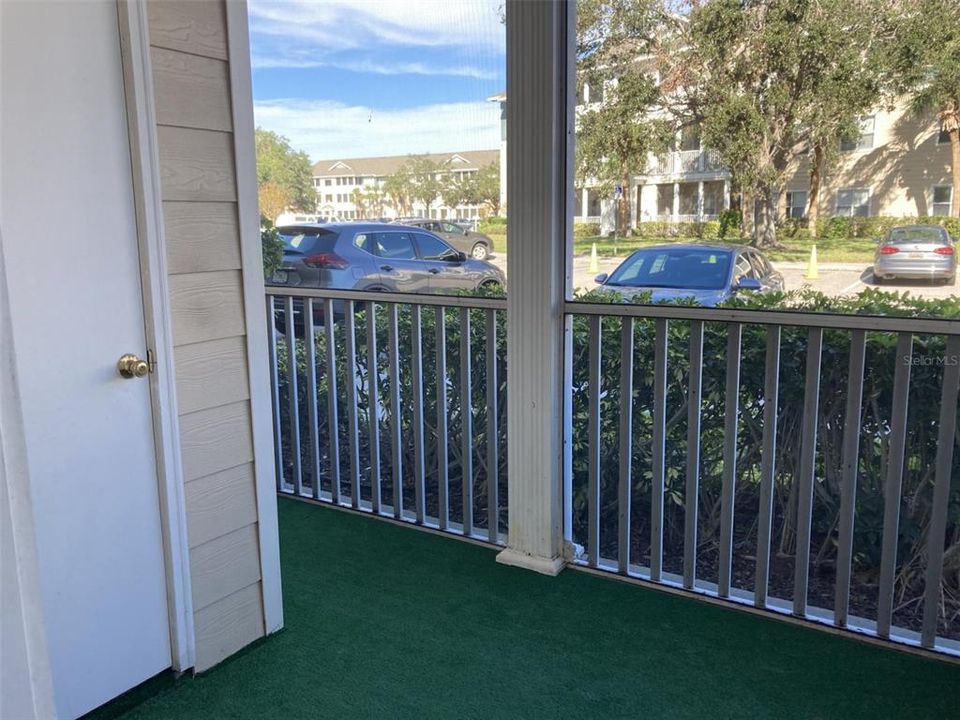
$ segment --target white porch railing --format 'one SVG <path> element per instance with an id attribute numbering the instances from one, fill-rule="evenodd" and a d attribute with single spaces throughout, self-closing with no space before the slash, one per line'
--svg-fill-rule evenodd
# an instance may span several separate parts
<path id="1" fill-rule="evenodd" d="M 956 478 L 960 476 L 957 421 L 960 378 L 960 321 L 884 318 L 650 306 L 567 303 L 574 336 L 568 441 L 572 471 L 568 538 L 584 551 L 577 561 L 586 566 L 951 654 L 960 655 L 960 579 L 956 557 L 960 547 Z"/>
<path id="2" fill-rule="evenodd" d="M 273 388 L 278 491 L 380 515 L 500 545 L 505 543 L 506 520 L 505 359 L 505 300 L 495 298 L 418 295 L 268 288 L 267 301 Z"/>
<path id="3" fill-rule="evenodd" d="M 571 335 L 565 440 L 566 536 L 576 550 L 572 563 L 952 655 L 960 655 L 960 514 L 957 510 L 960 321 L 570 302 L 565 305 Z M 500 298 L 419 296 L 271 288 L 268 293 L 279 491 L 502 545 L 506 539 L 505 301 Z"/>

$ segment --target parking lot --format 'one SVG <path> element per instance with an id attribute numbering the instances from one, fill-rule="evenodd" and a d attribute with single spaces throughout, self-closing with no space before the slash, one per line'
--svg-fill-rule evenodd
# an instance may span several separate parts
<path id="1" fill-rule="evenodd" d="M 806 278 L 807 264 L 794 262 L 772 262 L 776 269 L 783 274 L 787 290 L 795 290 L 807 286 L 832 296 L 855 295 L 867 288 L 878 288 L 898 292 L 908 292 L 915 297 L 934 298 L 946 298 L 960 293 L 957 285 L 948 286 L 922 281 L 898 281 L 878 286 L 873 279 L 871 266 L 860 263 L 822 263 L 818 264 L 819 278 L 810 280 Z M 588 290 L 597 287 L 594 278 L 597 273 L 590 271 L 590 256 L 578 256 L 573 259 L 574 276 L 573 280 L 574 288 Z M 614 258 L 599 258 L 599 272 L 610 272 L 620 264 L 624 257 Z M 505 271 L 509 277 L 505 253 L 500 253 L 489 260 Z"/>

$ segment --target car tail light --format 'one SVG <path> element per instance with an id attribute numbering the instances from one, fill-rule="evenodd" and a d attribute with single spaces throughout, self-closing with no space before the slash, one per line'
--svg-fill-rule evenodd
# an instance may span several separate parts
<path id="1" fill-rule="evenodd" d="M 899 252 L 898 248 L 891 246 L 885 246 L 880 249 L 879 252 L 882 255 L 888 255 L 895 254 Z"/>
<path id="2" fill-rule="evenodd" d="M 312 268 L 341 269 L 348 267 L 348 261 L 334 252 L 326 252 L 308 256 L 303 261 L 305 265 Z"/>
<path id="3" fill-rule="evenodd" d="M 935 253 L 939 255 L 950 256 L 954 255 L 954 248 L 951 246 L 942 246 L 944 247 L 939 247 L 934 250 Z"/>

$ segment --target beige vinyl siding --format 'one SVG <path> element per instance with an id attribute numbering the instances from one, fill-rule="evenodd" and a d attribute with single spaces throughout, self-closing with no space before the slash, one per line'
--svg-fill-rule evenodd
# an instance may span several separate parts
<path id="1" fill-rule="evenodd" d="M 203 671 L 264 634 L 249 382 L 246 347 L 229 64 L 224 0 L 148 2 L 149 29 L 175 361 L 197 651 L 196 670 Z"/>
<path id="2" fill-rule="evenodd" d="M 889 216 L 925 216 L 933 213 L 930 205 L 933 186 L 951 183 L 950 145 L 937 144 L 939 126 L 933 114 L 920 118 L 910 113 L 903 103 L 892 109 L 875 112 L 874 141 L 872 148 L 840 153 L 834 165 L 827 170 L 821 188 L 818 207 L 821 218 L 835 215 L 837 190 L 843 188 L 868 188 L 871 194 L 869 214 Z M 805 158 L 795 164 L 785 186 L 786 191 L 809 189 L 810 162 Z"/>

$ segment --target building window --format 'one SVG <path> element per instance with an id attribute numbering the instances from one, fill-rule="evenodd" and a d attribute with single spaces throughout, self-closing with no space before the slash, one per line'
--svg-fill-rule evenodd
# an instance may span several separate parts
<path id="1" fill-rule="evenodd" d="M 332 186 L 332 179 L 327 178 L 324 182 L 325 186 Z"/>
<path id="2" fill-rule="evenodd" d="M 870 191 L 866 188 L 845 188 L 837 190 L 836 203 L 836 215 L 840 216 L 857 217 L 866 217 L 870 216 Z"/>
<path id="3" fill-rule="evenodd" d="M 950 144 L 950 135 L 941 122 L 939 129 L 937 140 L 937 145 Z"/>
<path id="4" fill-rule="evenodd" d="M 331 194 L 326 194 L 325 197 L 325 202 L 329 202 L 327 203 L 333 202 L 334 198 L 335 197 Z"/>
<path id="5" fill-rule="evenodd" d="M 808 199 L 808 193 L 805 191 L 790 191 L 786 193 L 786 214 L 788 218 L 803 219 L 806 215 L 806 210 Z"/>
<path id="6" fill-rule="evenodd" d="M 592 189 L 588 191 L 587 206 L 588 204 L 587 215 L 590 217 L 599 217 L 602 211 L 600 193 Z"/>
<path id="7" fill-rule="evenodd" d="M 933 216 L 949 216 L 952 208 L 952 194 L 953 188 L 949 185 L 943 185 L 941 186 L 934 186 L 932 192 L 932 198 L 931 211 Z"/>
<path id="8" fill-rule="evenodd" d="M 680 151 L 695 151 L 700 149 L 700 133 L 698 125 L 686 125 L 681 130 Z"/>
<path id="9" fill-rule="evenodd" d="M 586 90 L 588 102 L 593 103 L 603 103 L 605 91 L 603 79 L 597 79 L 595 83 L 587 84 L 587 90 Z"/>
<path id="10" fill-rule="evenodd" d="M 859 150 L 868 150 L 874 147 L 875 116 L 861 118 L 860 123 L 860 133 L 859 138 L 851 140 L 842 140 L 840 146 L 841 152 L 849 152 Z"/>

